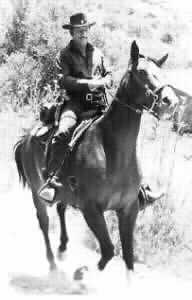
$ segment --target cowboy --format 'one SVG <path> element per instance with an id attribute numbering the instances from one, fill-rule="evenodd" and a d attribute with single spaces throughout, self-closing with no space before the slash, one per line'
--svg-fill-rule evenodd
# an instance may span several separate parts
<path id="1" fill-rule="evenodd" d="M 54 137 L 51 148 L 51 156 L 48 168 L 48 179 L 49 184 L 44 186 L 39 195 L 46 200 L 51 201 L 51 190 L 62 187 L 62 183 L 60 181 L 60 175 L 57 171 L 60 167 L 63 160 L 64 149 L 68 151 L 68 144 L 71 132 L 75 127 L 82 112 L 88 111 L 93 108 L 94 104 L 93 97 L 99 99 L 102 107 L 103 103 L 102 101 L 105 93 L 105 87 L 110 88 L 112 85 L 112 74 L 101 51 L 88 42 L 88 37 L 90 29 L 96 22 L 88 22 L 86 15 L 82 13 L 78 13 L 70 16 L 70 23 L 62 26 L 69 31 L 72 38 L 68 45 L 59 53 L 56 62 L 58 73 L 58 81 L 61 91 L 65 90 L 69 96 L 69 100 L 65 104 L 64 108 L 61 114 L 58 129 Z M 141 198 L 145 197 L 148 201 L 153 202 L 152 196 L 147 194 L 151 191 L 147 188 L 141 187 L 140 194 Z"/>

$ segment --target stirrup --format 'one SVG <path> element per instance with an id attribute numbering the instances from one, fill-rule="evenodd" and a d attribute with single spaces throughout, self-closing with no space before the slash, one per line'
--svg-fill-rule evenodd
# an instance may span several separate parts
<path id="1" fill-rule="evenodd" d="M 55 182 L 57 181 L 53 182 L 55 183 L 51 182 L 54 178 L 54 176 L 49 178 L 48 179 L 41 187 L 38 192 L 39 197 L 48 204 L 50 205 L 54 205 L 56 196 L 57 188 L 61 188 L 63 185 L 60 183 Z M 56 176 L 55 177 L 56 179 Z"/>
<path id="2" fill-rule="evenodd" d="M 55 198 L 56 192 L 54 188 L 46 187 L 44 189 L 39 192 L 39 197 L 50 206 L 52 206 L 55 202 Z"/>
<path id="3" fill-rule="evenodd" d="M 56 190 L 54 188 L 50 187 L 49 183 L 50 179 L 48 179 L 41 187 L 38 192 L 39 197 L 50 206 L 54 204 L 55 202 Z"/>

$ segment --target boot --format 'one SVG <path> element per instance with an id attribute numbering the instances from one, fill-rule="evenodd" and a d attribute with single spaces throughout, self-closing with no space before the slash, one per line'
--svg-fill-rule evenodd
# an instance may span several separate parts
<path id="1" fill-rule="evenodd" d="M 64 160 L 68 158 L 66 157 L 69 153 L 69 147 L 65 142 L 64 140 L 56 136 L 53 141 L 53 142 L 51 146 L 50 161 L 48 163 L 48 177 L 46 183 L 40 188 L 39 192 L 39 196 L 44 200 L 49 203 L 53 203 L 55 198 L 56 190 L 63 187 L 63 185 L 61 181 L 61 177 L 62 173 L 63 165 Z"/>
<path id="2" fill-rule="evenodd" d="M 152 204 L 156 201 L 163 197 L 165 193 L 162 191 L 156 192 L 152 192 L 151 187 L 150 189 L 149 185 L 144 185 L 143 183 L 140 188 L 138 197 L 139 199 L 139 206 L 140 210 L 142 210 L 146 207 Z"/>

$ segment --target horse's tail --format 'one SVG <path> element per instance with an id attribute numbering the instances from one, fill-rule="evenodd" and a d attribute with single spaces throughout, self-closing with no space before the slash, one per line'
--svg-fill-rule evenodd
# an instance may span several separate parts
<path id="1" fill-rule="evenodd" d="M 19 177 L 19 179 L 22 183 L 24 187 L 25 187 L 27 183 L 27 179 L 24 171 L 22 160 L 22 151 L 24 144 L 25 141 L 25 137 L 22 138 L 16 143 L 14 147 L 14 152 L 15 160 L 16 164 Z"/>

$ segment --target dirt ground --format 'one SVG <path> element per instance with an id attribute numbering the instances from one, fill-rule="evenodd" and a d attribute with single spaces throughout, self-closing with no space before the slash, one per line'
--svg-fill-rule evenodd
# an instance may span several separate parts
<path id="1" fill-rule="evenodd" d="M 191 292 L 191 284 L 192 276 L 189 276 L 189 262 L 192 263 L 187 257 L 179 262 L 176 257 L 174 264 L 175 270 L 172 267 L 168 268 L 150 268 L 143 264 L 136 263 L 135 268 L 135 274 L 127 276 L 123 261 L 119 258 L 114 258 L 109 264 L 104 272 L 96 271 L 95 267 L 99 256 L 85 246 L 84 241 L 86 226 L 82 217 L 77 211 L 68 210 L 67 215 L 67 227 L 70 239 L 69 245 L 66 256 L 62 262 L 57 260 L 58 271 L 53 273 L 49 272 L 46 259 L 43 239 L 39 230 L 34 208 L 30 196 L 30 192 L 24 191 L 16 185 L 13 190 L 1 194 L 2 201 L 0 213 L 0 229 L 2 242 L 1 247 L 0 267 L 1 289 L 3 294 L 14 298 L 29 295 L 34 297 L 39 296 L 52 295 L 56 296 L 65 294 L 86 295 L 123 295 L 132 295 L 134 299 L 145 298 L 152 299 L 160 297 L 166 299 L 174 294 L 182 296 L 184 293 L 189 296 Z M 55 209 L 52 208 L 48 211 L 51 218 L 51 239 L 55 252 L 58 245 L 59 234 L 57 219 Z M 73 280 L 74 273 L 80 267 L 87 265 L 89 269 L 85 277 L 81 282 Z"/>

